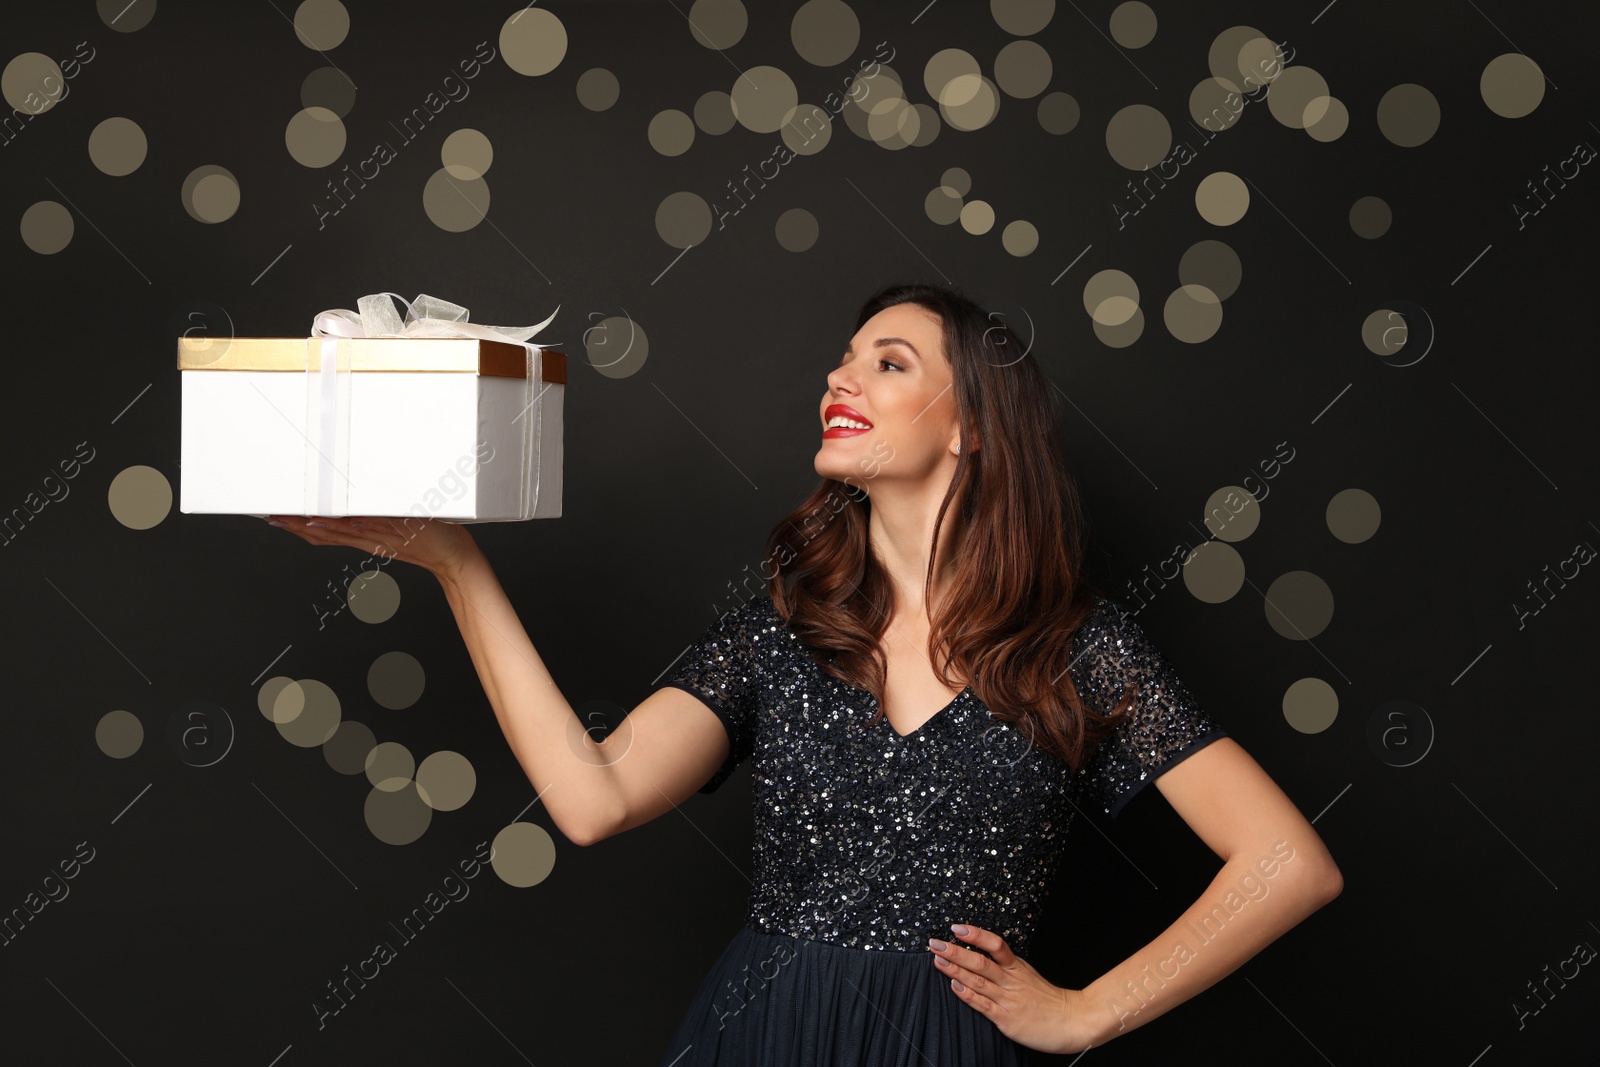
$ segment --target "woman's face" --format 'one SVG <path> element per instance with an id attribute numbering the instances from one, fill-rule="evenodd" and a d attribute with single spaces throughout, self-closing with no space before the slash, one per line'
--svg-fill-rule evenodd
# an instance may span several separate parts
<path id="1" fill-rule="evenodd" d="M 955 462 L 953 447 L 958 437 L 951 368 L 944 353 L 940 320 L 922 306 L 903 302 L 881 311 L 866 322 L 853 338 L 837 366 L 828 373 L 828 387 L 820 402 L 821 444 L 815 463 L 818 474 L 858 486 L 882 472 L 899 480 L 925 477 L 940 464 Z M 829 429 L 840 414 L 855 424 L 867 424 L 867 429 Z"/>

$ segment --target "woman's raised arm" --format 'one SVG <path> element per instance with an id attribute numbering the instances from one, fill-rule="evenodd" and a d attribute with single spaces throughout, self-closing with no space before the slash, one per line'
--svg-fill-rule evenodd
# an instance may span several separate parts
<path id="1" fill-rule="evenodd" d="M 513 752 L 558 827 L 573 842 L 584 846 L 650 821 L 693 796 L 725 760 L 729 745 L 727 732 L 718 717 L 698 699 L 680 689 L 662 688 L 641 702 L 600 744 L 595 742 L 556 685 L 531 642 L 484 554 L 474 546 L 452 565 L 436 571 L 485 690 Z"/>
<path id="2" fill-rule="evenodd" d="M 345 545 L 424 567 L 440 581 L 482 685 L 513 753 L 559 831 L 576 845 L 588 845 L 657 817 L 695 794 L 721 765 L 730 750 L 727 730 L 713 711 L 683 689 L 661 689 L 645 700 L 600 744 L 595 741 L 559 689 L 533 645 L 487 559 L 464 525 L 412 518 L 268 516 L 269 520 L 311 543 Z"/>

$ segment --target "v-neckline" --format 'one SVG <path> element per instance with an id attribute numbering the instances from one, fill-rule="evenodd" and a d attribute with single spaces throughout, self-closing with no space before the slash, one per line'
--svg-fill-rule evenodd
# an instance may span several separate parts
<path id="1" fill-rule="evenodd" d="M 905 735 L 898 732 L 885 714 L 882 721 L 888 728 L 890 733 L 900 740 L 907 740 L 918 734 L 943 715 L 971 691 L 971 686 L 967 685 L 946 704 Z"/>

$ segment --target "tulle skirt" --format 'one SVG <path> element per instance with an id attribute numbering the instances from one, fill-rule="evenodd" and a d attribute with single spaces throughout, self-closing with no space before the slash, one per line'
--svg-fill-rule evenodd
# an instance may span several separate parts
<path id="1" fill-rule="evenodd" d="M 963 1002 L 931 960 L 932 953 L 857 949 L 819 941 L 762 933 L 747 925 L 740 928 L 704 978 L 659 1063 L 661 1067 L 971 1067 L 1009 1067 L 1034 1063 L 1032 1051 L 1006 1037 L 985 1015 Z"/>

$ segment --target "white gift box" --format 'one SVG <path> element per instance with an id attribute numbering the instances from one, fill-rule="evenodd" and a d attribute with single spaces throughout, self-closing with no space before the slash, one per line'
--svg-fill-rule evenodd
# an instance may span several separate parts
<path id="1" fill-rule="evenodd" d="M 562 497 L 565 354 L 525 340 L 535 329 L 467 325 L 465 308 L 420 295 L 403 325 L 386 298 L 387 317 L 371 297 L 362 297 L 362 318 L 344 310 L 318 315 L 311 338 L 179 338 L 177 359 L 182 381 L 180 512 L 193 514 L 413 516 L 467 522 L 559 517 Z M 454 320 L 415 314 L 416 310 L 460 312 Z M 336 336 L 327 327 L 360 334 L 362 320 L 371 336 Z"/>

